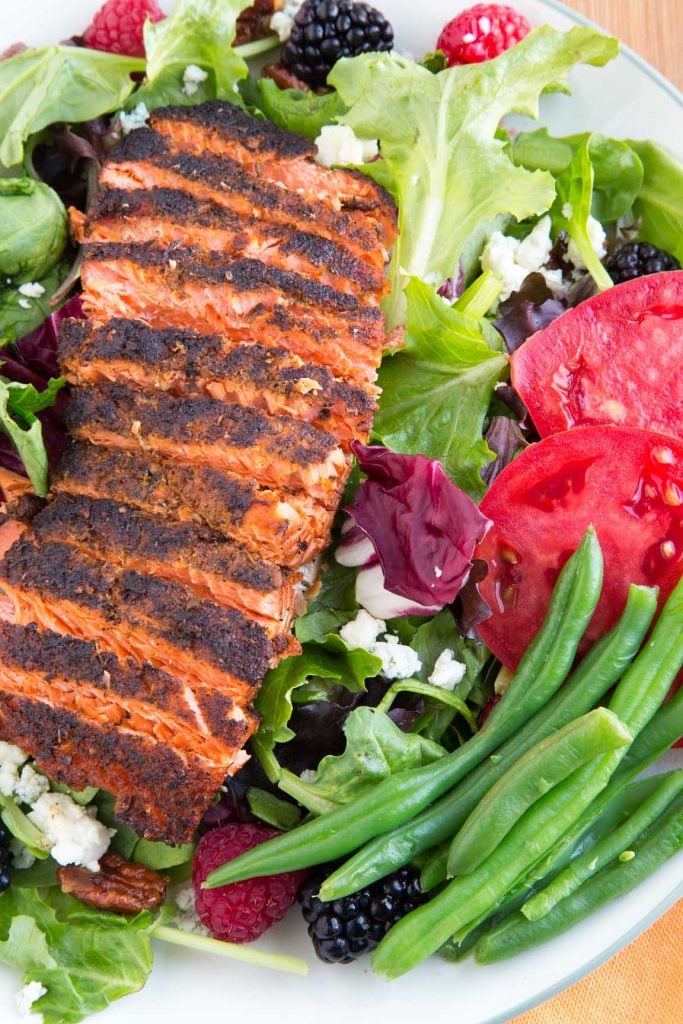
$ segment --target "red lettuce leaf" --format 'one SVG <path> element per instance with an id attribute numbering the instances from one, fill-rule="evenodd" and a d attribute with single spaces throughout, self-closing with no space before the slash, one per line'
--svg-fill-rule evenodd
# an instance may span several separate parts
<path id="1" fill-rule="evenodd" d="M 469 576 L 474 548 L 485 534 L 490 524 L 471 499 L 449 479 L 440 463 L 420 455 L 410 456 L 395 453 L 381 446 L 367 446 L 353 441 L 352 448 L 367 479 L 359 486 L 353 505 L 346 510 L 357 525 L 372 542 L 383 571 L 386 590 L 424 606 L 444 606 L 452 602 Z"/>

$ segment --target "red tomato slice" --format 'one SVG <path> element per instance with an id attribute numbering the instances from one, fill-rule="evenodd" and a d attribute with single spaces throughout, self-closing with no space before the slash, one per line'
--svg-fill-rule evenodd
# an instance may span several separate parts
<path id="1" fill-rule="evenodd" d="M 660 607 L 683 572 L 683 441 L 650 431 L 612 426 L 581 427 L 555 435 L 529 447 L 498 476 L 480 504 L 481 510 L 494 524 L 473 555 L 486 561 L 490 571 L 479 587 L 494 615 L 478 627 L 483 640 L 506 667 L 515 667 L 541 625 L 557 575 L 591 523 L 595 527 L 605 561 L 602 595 L 583 641 L 583 651 L 614 625 L 624 607 L 630 582 L 660 587 Z"/>
<path id="2" fill-rule="evenodd" d="M 530 412 L 531 417 L 541 437 L 581 425 L 608 423 L 652 429 L 683 438 L 683 271 L 650 275 L 621 284 L 577 305 L 528 340 L 511 356 L 512 382 Z"/>

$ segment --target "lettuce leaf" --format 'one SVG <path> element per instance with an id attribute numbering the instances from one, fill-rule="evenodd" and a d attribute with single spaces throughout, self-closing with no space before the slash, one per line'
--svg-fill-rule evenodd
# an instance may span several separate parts
<path id="1" fill-rule="evenodd" d="M 0 899 L 0 960 L 21 970 L 25 984 L 36 980 L 48 990 L 33 1006 L 34 1012 L 42 1014 L 45 1024 L 75 1024 L 89 1015 L 104 1009 L 115 1000 L 142 988 L 152 968 L 151 933 L 159 919 L 146 911 L 130 918 L 93 910 L 56 888 L 40 889 L 12 886 Z"/>
<path id="2" fill-rule="evenodd" d="M 48 459 L 43 437 L 43 426 L 35 414 L 55 404 L 57 394 L 66 383 L 66 378 L 51 378 L 45 390 L 39 393 L 32 384 L 23 384 L 0 377 L 0 427 L 10 438 L 20 458 L 37 495 L 43 497 L 47 494 L 48 476 Z"/>
<path id="3" fill-rule="evenodd" d="M 250 0 L 179 0 L 171 16 L 157 22 L 146 21 L 144 38 L 147 61 L 146 81 L 125 106 L 129 107 L 144 102 L 148 109 L 170 104 L 191 105 L 217 98 L 239 103 L 241 99 L 236 90 L 237 83 L 248 76 L 247 62 L 233 48 L 238 16 L 250 4 Z M 197 84 L 197 89 L 190 94 L 184 89 L 183 74 L 188 65 L 196 65 L 208 73 L 207 81 Z"/>
<path id="4" fill-rule="evenodd" d="M 511 112 L 537 117 L 539 96 L 544 90 L 561 88 L 573 66 L 579 62 L 602 65 L 617 55 L 618 42 L 589 28 L 577 27 L 565 34 L 545 25 L 491 62 L 450 68 L 436 74 L 394 53 L 370 54 L 339 61 L 328 77 L 349 109 L 338 120 L 350 125 L 361 138 L 379 138 L 382 159 L 361 168 L 389 188 L 398 203 L 400 236 L 392 264 L 392 297 L 387 311 L 390 328 L 405 317 L 401 286 L 413 276 L 438 287 L 443 280 L 456 276 L 460 260 L 466 273 L 471 270 L 493 221 L 505 214 L 521 220 L 547 211 L 555 196 L 552 175 L 515 166 L 506 150 L 506 143 L 495 135 L 501 118 Z"/>
<path id="5" fill-rule="evenodd" d="M 665 149 L 653 142 L 629 140 L 629 144 L 641 160 L 644 170 L 644 179 L 633 206 L 634 215 L 641 220 L 640 238 L 671 253 L 683 264 L 683 165 Z"/>
<path id="6" fill-rule="evenodd" d="M 0 63 L 0 163 L 7 167 L 20 164 L 23 158 L 24 146 L 29 136 L 56 122 L 83 123 L 120 107 L 136 85 L 130 74 L 144 70 L 145 60 L 71 46 L 52 45 L 24 51 Z"/>
<path id="7" fill-rule="evenodd" d="M 484 486 L 479 471 L 494 457 L 482 437 L 482 429 L 495 384 L 506 373 L 507 357 L 491 348 L 484 339 L 479 322 L 450 307 L 423 281 L 412 279 L 406 288 L 407 308 L 406 349 L 383 360 L 379 377 L 382 394 L 374 428 L 375 435 L 388 447 L 405 454 L 420 454 L 441 461 L 446 471 L 459 487 L 475 499 L 484 495 Z"/>
<path id="8" fill-rule="evenodd" d="M 335 123 L 338 117 L 346 109 L 338 92 L 319 94 L 292 89 L 280 89 L 271 78 L 262 78 L 257 81 L 249 79 L 242 89 L 242 93 L 248 105 L 256 108 L 281 129 L 315 140 L 324 126 Z"/>

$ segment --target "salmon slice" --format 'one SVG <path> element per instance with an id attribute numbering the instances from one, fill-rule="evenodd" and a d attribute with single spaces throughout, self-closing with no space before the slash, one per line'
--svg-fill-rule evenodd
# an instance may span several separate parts
<path id="1" fill-rule="evenodd" d="M 99 444 L 132 450 L 143 448 L 179 461 L 245 475 L 263 485 L 303 490 L 328 504 L 337 504 L 349 469 L 346 457 L 330 435 L 289 417 L 269 417 L 257 411 L 207 398 L 179 398 L 161 391 L 148 395 L 117 385 L 104 385 L 97 389 L 85 388 L 75 390 L 66 414 L 67 429 L 73 436 Z"/>
<path id="2" fill-rule="evenodd" d="M 53 491 L 123 502 L 152 514 L 203 525 L 237 541 L 261 557 L 286 567 L 297 567 L 308 561 L 327 546 L 334 513 L 304 493 L 288 494 L 258 487 L 254 482 L 218 470 L 161 459 L 151 454 L 72 441 L 67 444 L 52 480 Z"/>
<path id="3" fill-rule="evenodd" d="M 346 446 L 354 438 L 367 441 L 376 404 L 374 396 L 378 389 L 357 387 L 335 378 L 328 369 L 317 364 L 307 363 L 282 349 L 267 348 L 259 344 L 229 346 L 226 340 L 214 335 L 203 335 L 189 329 L 154 329 L 139 321 L 117 318 L 100 327 L 94 327 L 85 320 L 65 320 L 61 327 L 59 356 L 62 370 L 72 383 L 89 385 L 116 382 L 148 390 L 161 390 L 188 397 L 204 394 L 218 400 L 235 403 L 271 414 L 286 414 L 325 430 Z"/>
<path id="4" fill-rule="evenodd" d="M 33 494 L 33 487 L 28 478 L 3 467 L 0 467 L 0 499 L 6 503 L 10 503 L 24 496 Z"/>
<path id="5" fill-rule="evenodd" d="M 0 623 L 0 735 L 34 756 L 40 769 L 56 781 L 79 790 L 91 785 L 104 789 L 116 796 L 116 817 L 148 839 L 177 843 L 190 841 L 203 812 L 225 778 L 244 764 L 248 757 L 243 751 L 193 730 L 179 719 L 150 701 L 153 694 L 160 703 L 177 682 L 148 666 L 120 665 L 115 657 L 97 651 L 95 645 L 47 632 Z"/>
<path id="6" fill-rule="evenodd" d="M 389 259 L 389 251 L 361 211 L 344 209 L 337 211 L 321 202 L 247 174 L 239 164 L 227 156 L 174 152 L 163 136 L 149 129 L 141 128 L 132 132 L 111 151 L 101 171 L 100 185 L 123 189 L 153 189 L 158 187 L 189 191 L 198 199 L 209 199 L 249 221 L 257 219 L 266 222 L 291 225 L 297 230 L 307 230 L 344 246 L 357 258 L 381 271 Z"/>
<path id="7" fill-rule="evenodd" d="M 111 566 L 59 542 L 38 543 L 24 534 L 0 561 L 0 586 L 14 607 L 12 621 L 20 625 L 37 624 L 42 628 L 96 642 L 119 657 L 148 663 L 187 682 L 193 688 L 207 685 L 238 703 L 249 703 L 277 651 L 262 626 L 236 610 L 223 608 L 198 598 L 179 584 Z"/>
<path id="8" fill-rule="evenodd" d="M 127 568 L 183 584 L 204 600 L 211 600 L 224 607 L 236 609 L 260 623 L 272 638 L 288 633 L 293 610 L 294 594 L 292 582 L 277 566 L 266 563 L 208 528 L 188 523 L 179 523 L 151 516 L 115 501 L 63 494 L 58 496 L 33 520 L 33 532 L 40 542 L 51 540 L 64 542 L 89 555 L 102 559 L 119 568 Z"/>
<path id="9" fill-rule="evenodd" d="M 217 100 L 195 106 L 158 108 L 150 114 L 150 124 L 153 129 L 170 140 L 176 149 L 200 155 L 207 153 L 227 154 L 258 180 L 265 180 L 326 203 L 336 210 L 347 209 L 361 210 L 369 223 L 376 226 L 384 244 L 388 249 L 396 238 L 396 208 L 389 194 L 365 174 L 340 168 L 332 170 L 316 162 L 316 147 L 310 140 L 281 130 L 267 120 L 255 118 L 233 104 Z"/>
<path id="10" fill-rule="evenodd" d="M 224 336 L 232 342 L 248 344 L 258 337 L 260 343 L 287 349 L 304 360 L 326 365 L 333 373 L 358 384 L 374 384 L 385 340 L 383 316 L 377 307 L 361 306 L 353 297 L 289 272 L 280 271 L 252 260 L 232 261 L 193 250 L 171 248 L 164 250 L 145 245 L 96 245 L 84 246 L 86 255 L 81 274 L 84 310 L 97 325 L 116 317 L 137 318 L 161 328 L 191 328 Z"/>
<path id="11" fill-rule="evenodd" d="M 354 294 L 365 303 L 378 301 L 387 289 L 383 270 L 357 258 L 341 243 L 289 225 L 257 219 L 245 223 L 245 217 L 209 199 L 197 199 L 188 191 L 165 188 L 127 190 L 104 188 L 98 193 L 87 215 L 72 208 L 70 212 L 72 230 L 78 242 L 111 242 L 128 243 L 152 241 L 162 246 L 176 244 L 256 259 L 270 266 L 303 274 L 343 292 Z"/>

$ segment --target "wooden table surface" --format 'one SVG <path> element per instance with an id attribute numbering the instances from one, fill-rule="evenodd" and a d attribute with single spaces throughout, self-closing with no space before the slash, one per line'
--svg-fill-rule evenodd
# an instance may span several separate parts
<path id="1" fill-rule="evenodd" d="M 581 13 L 618 37 L 647 60 L 680 88 L 683 87 L 683 0 L 562 0 L 566 5 Z"/>

